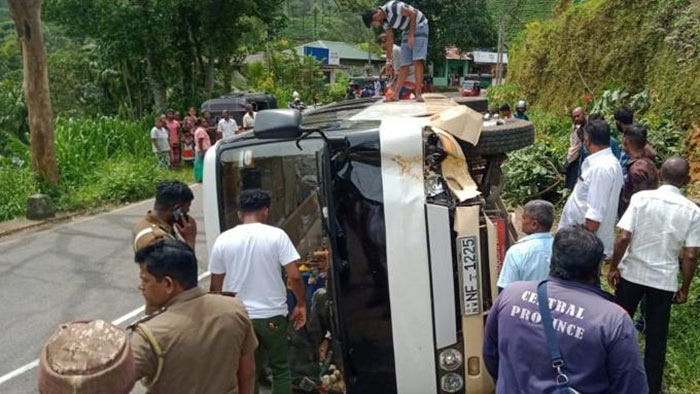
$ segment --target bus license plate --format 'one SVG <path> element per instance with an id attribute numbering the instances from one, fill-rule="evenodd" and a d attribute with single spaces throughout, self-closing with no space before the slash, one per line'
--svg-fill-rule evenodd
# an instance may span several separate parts
<path id="1" fill-rule="evenodd" d="M 481 313 L 481 304 L 479 286 L 480 280 L 479 276 L 478 257 L 478 245 L 476 236 L 464 236 L 457 239 L 460 262 L 462 269 L 462 284 L 463 314 L 467 316 Z"/>

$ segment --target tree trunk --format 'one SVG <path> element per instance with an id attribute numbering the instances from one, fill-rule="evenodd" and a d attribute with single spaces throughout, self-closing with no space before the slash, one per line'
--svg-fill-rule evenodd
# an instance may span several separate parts
<path id="1" fill-rule="evenodd" d="M 230 59 L 224 59 L 221 65 L 221 69 L 223 73 L 223 84 L 224 94 L 231 93 L 232 89 L 232 80 L 233 68 Z"/>
<path id="2" fill-rule="evenodd" d="M 17 32 L 21 45 L 23 65 L 23 87 L 28 110 L 32 164 L 34 170 L 40 178 L 54 185 L 58 184 L 59 179 L 54 146 L 54 128 L 49 86 L 48 70 L 41 26 L 41 0 L 7 0 L 10 12 L 15 22 Z"/>
<path id="3" fill-rule="evenodd" d="M 149 51 L 147 62 L 147 69 L 149 80 L 154 102 L 155 110 L 159 112 L 162 112 L 166 110 L 166 97 L 165 86 L 162 79 L 160 64 L 156 56 Z"/>
<path id="4" fill-rule="evenodd" d="M 207 99 L 211 99 L 214 87 L 214 83 L 215 61 L 210 55 L 206 60 L 205 76 L 204 85 L 204 97 Z"/>

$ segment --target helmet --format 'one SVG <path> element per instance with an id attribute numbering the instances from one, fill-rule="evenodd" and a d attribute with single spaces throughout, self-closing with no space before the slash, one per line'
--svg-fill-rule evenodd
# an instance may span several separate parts
<path id="1" fill-rule="evenodd" d="M 523 108 L 521 109 L 526 109 L 527 106 L 525 101 L 524 100 L 520 100 L 517 102 L 516 109 Z"/>
<path id="2" fill-rule="evenodd" d="M 101 320 L 78 321 L 62 324 L 44 346 L 41 352 L 38 377 L 39 393 L 62 393 L 93 394 L 105 392 L 124 394 L 131 392 L 136 377 L 134 361 L 129 338 L 125 330 Z"/>
<path id="3" fill-rule="evenodd" d="M 292 95 L 293 98 L 295 99 L 299 99 L 300 97 L 299 93 L 296 91 L 294 91 Z"/>

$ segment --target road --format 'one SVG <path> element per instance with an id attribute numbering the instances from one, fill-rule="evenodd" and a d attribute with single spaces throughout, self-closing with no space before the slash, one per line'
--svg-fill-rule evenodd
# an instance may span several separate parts
<path id="1" fill-rule="evenodd" d="M 131 227 L 153 206 L 153 200 L 147 200 L 110 212 L 83 218 L 42 231 L 0 239 L 0 364 L 0 393 L 37 393 L 35 361 L 45 340 L 52 334 L 60 323 L 74 320 L 99 318 L 109 321 L 116 321 L 125 326 L 142 315 L 139 309 L 144 303 L 138 288 L 138 267 L 133 261 Z M 201 274 L 206 271 L 207 260 L 202 207 L 201 186 L 192 186 L 195 196 L 190 213 L 199 225 L 196 249 Z M 204 273 L 200 286 L 209 286 Z"/>

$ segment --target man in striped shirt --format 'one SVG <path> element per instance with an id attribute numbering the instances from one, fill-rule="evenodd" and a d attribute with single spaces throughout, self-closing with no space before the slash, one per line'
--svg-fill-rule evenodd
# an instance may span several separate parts
<path id="1" fill-rule="evenodd" d="M 389 101 L 398 101 L 399 93 L 407 78 L 409 71 L 409 67 L 413 64 L 415 68 L 416 93 L 416 101 L 423 102 L 422 91 L 424 68 L 427 53 L 429 33 L 428 20 L 422 12 L 401 1 L 390 1 L 377 9 L 366 10 L 361 14 L 366 27 L 384 28 L 386 33 L 385 51 L 387 65 L 391 68 L 393 53 L 394 37 L 393 30 L 398 29 L 402 31 L 400 72 L 398 80 L 392 96 L 385 99 Z"/>

